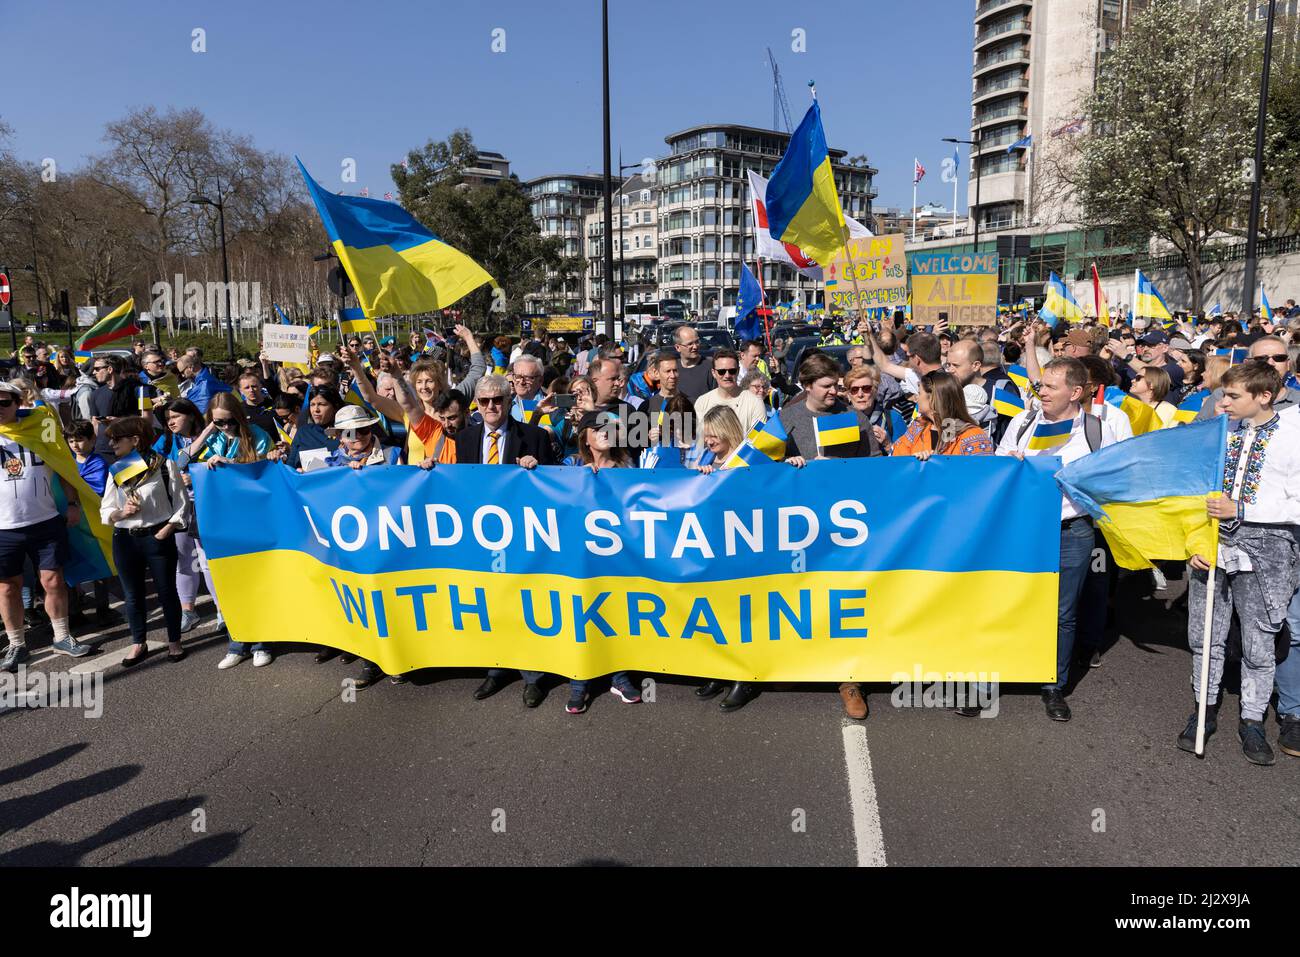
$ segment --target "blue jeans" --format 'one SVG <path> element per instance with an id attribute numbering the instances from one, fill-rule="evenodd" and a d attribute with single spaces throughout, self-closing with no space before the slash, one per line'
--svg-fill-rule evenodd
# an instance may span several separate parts
<path id="1" fill-rule="evenodd" d="M 521 670 L 519 673 L 526 684 L 537 684 L 543 675 L 543 672 L 526 671 Z M 488 669 L 488 677 L 499 678 L 506 678 L 511 672 L 507 669 L 497 669 Z"/>
<path id="2" fill-rule="evenodd" d="M 260 642 L 251 644 L 244 642 L 240 642 L 230 639 L 228 646 L 228 654 L 247 655 L 252 652 L 256 652 L 268 650 L 267 644 Z"/>
<path id="3" fill-rule="evenodd" d="M 570 679 L 570 698 L 577 698 L 584 694 L 588 685 L 592 679 L 586 680 Z M 628 674 L 626 671 L 620 671 L 609 676 L 612 685 L 620 681 L 628 681 Z"/>
<path id="4" fill-rule="evenodd" d="M 1078 606 L 1088 572 L 1094 541 L 1094 527 L 1089 521 L 1075 520 L 1061 526 L 1060 539 L 1060 564 L 1058 610 L 1057 678 L 1055 683 L 1043 686 L 1044 691 L 1064 691 L 1068 681 L 1076 634 Z"/>
<path id="5" fill-rule="evenodd" d="M 1277 711 L 1279 717 L 1285 715 L 1300 717 L 1300 591 L 1296 592 L 1290 603 L 1288 610 L 1288 624 L 1290 631 L 1290 645 L 1287 659 L 1276 667 L 1275 678 L 1278 696 Z"/>

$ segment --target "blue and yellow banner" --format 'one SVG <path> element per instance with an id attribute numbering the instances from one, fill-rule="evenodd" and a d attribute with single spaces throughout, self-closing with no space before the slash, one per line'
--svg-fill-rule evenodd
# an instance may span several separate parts
<path id="1" fill-rule="evenodd" d="M 1059 460 L 953 456 L 927 461 L 882 458 L 811 462 L 806 468 L 733 469 L 708 475 L 670 470 L 441 466 L 429 472 L 405 466 L 321 470 L 300 474 L 272 461 L 193 472 L 200 526 L 223 614 L 240 641 L 300 641 L 329 645 L 368 658 L 391 674 L 423 667 L 507 666 L 588 679 L 620 670 L 760 681 L 891 681 L 915 671 L 996 674 L 1001 682 L 1041 682 L 1055 675 L 1060 495 L 1051 476 Z M 929 527 L 961 530 L 957 535 L 917 535 L 916 516 L 923 514 Z M 1013 535 L 1015 549 L 988 549 L 985 543 Z"/>

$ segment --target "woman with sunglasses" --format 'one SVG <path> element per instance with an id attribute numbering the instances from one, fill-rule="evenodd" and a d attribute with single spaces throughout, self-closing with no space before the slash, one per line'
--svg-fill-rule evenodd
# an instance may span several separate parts
<path id="1" fill-rule="evenodd" d="M 577 441 L 581 465 L 590 469 L 595 476 L 608 469 L 627 468 L 633 467 L 629 451 L 625 446 L 613 442 L 598 413 L 591 411 L 583 414 L 576 427 Z M 610 692 L 625 704 L 641 703 L 639 691 L 626 672 L 620 671 L 610 676 Z M 587 690 L 591 680 L 571 679 L 569 697 L 564 710 L 571 715 L 579 715 L 587 710 L 590 699 Z"/>
<path id="2" fill-rule="evenodd" d="M 891 415 L 876 402 L 880 389 L 880 373 L 876 366 L 863 364 L 852 368 L 846 373 L 843 380 L 850 406 L 855 410 L 867 416 L 874 434 L 885 454 L 889 454 L 893 439 L 892 430 L 893 425 Z"/>
<path id="3" fill-rule="evenodd" d="M 895 441 L 891 454 L 895 456 L 913 456 L 923 461 L 935 454 L 950 455 L 993 455 L 996 450 L 987 432 L 976 423 L 967 408 L 961 386 L 952 374 L 942 371 L 932 371 L 921 377 L 921 388 L 917 394 L 917 415 L 904 434 Z"/>
<path id="4" fill-rule="evenodd" d="M 302 470 L 303 466 L 302 456 L 304 452 L 317 452 L 322 450 L 327 454 L 338 448 L 339 440 L 331 432 L 337 412 L 347 405 L 337 390 L 329 386 L 313 386 L 307 404 L 308 416 L 300 420 L 292 441 L 286 452 L 276 448 L 266 456 L 269 460 L 282 462 L 295 469 Z"/>
<path id="5" fill-rule="evenodd" d="M 163 611 L 169 644 L 168 661 L 179 662 L 187 655 L 181 645 L 181 606 L 176 585 L 178 556 L 174 533 L 188 526 L 191 508 L 178 463 L 155 452 L 153 428 L 147 419 L 137 416 L 116 419 L 106 430 L 115 460 L 101 500 L 101 521 L 113 527 L 112 542 L 113 557 L 125 597 L 125 609 L 134 644 L 121 664 L 130 668 L 147 658 L 146 572 L 152 576 Z"/>
<path id="6" fill-rule="evenodd" d="M 1161 424 L 1161 428 L 1169 428 L 1177 425 L 1176 407 L 1166 399 L 1171 390 L 1171 378 L 1164 368 L 1157 366 L 1147 366 L 1134 375 L 1129 393 L 1152 408 Z"/>
<path id="7" fill-rule="evenodd" d="M 248 421 L 244 406 L 235 393 L 218 393 L 211 398 L 207 413 L 208 424 L 189 447 L 190 455 L 211 469 L 231 463 L 246 464 L 267 458 L 274 448 L 274 443 L 260 427 Z M 270 664 L 273 659 L 265 643 L 256 643 L 251 646 L 230 636 L 227 655 L 218 664 L 218 670 L 226 670 L 238 664 L 252 652 L 254 668 Z M 225 623 L 200 538 L 196 543 L 196 554 L 210 592 L 217 606 L 217 625 L 219 630 Z"/>
<path id="8" fill-rule="evenodd" d="M 267 457 L 274 447 L 274 443 L 264 430 L 248 420 L 244 405 L 234 393 L 218 393 L 210 400 L 205 428 L 191 444 L 189 450 L 191 458 L 204 460 L 210 467 L 226 463 L 250 463 Z"/>
<path id="9" fill-rule="evenodd" d="M 196 601 L 202 576 L 198 556 L 197 530 L 194 526 L 193 495 L 189 472 L 190 458 L 188 449 L 204 428 L 204 418 L 195 405 L 187 399 L 178 398 L 169 400 L 158 413 L 165 430 L 154 442 L 153 451 L 177 464 L 181 469 L 187 499 L 191 505 L 191 523 L 186 529 L 176 531 L 174 535 L 178 556 L 176 586 L 181 606 L 181 634 L 187 633 L 197 626 L 200 617 L 196 609 Z"/>

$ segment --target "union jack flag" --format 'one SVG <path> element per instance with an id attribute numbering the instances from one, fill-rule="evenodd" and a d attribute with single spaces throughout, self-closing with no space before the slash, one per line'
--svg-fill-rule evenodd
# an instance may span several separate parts
<path id="1" fill-rule="evenodd" d="M 919 161 L 919 159 L 914 159 L 914 184 L 919 183 L 926 173 L 926 169 Z"/>
<path id="2" fill-rule="evenodd" d="M 388 201 L 393 201 L 393 195 L 391 191 L 386 191 L 384 194 L 384 199 Z"/>
<path id="3" fill-rule="evenodd" d="M 1084 118 L 1078 118 L 1062 126 L 1053 132 L 1052 135 L 1054 137 L 1066 134 L 1074 134 L 1082 131 L 1084 124 Z"/>

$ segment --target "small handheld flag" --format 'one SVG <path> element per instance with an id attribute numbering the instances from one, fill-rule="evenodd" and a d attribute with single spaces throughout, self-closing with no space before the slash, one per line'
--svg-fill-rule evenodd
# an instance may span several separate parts
<path id="1" fill-rule="evenodd" d="M 993 405 L 996 412 L 1001 415 L 1013 417 L 1024 411 L 1025 407 L 1024 400 L 1019 396 L 1000 387 L 994 390 Z"/>
<path id="2" fill-rule="evenodd" d="M 1270 304 L 1267 298 L 1263 284 L 1262 283 L 1260 288 L 1261 304 L 1261 308 L 1262 316 L 1265 321 L 1272 322 L 1274 317 Z"/>
<path id="3" fill-rule="evenodd" d="M 153 407 L 149 392 L 151 387 L 142 385 L 137 388 L 137 406 L 139 411 L 143 413 L 151 412 Z"/>
<path id="4" fill-rule="evenodd" d="M 1047 289 L 1046 300 L 1038 315 L 1047 322 L 1049 326 L 1054 328 L 1060 321 L 1073 322 L 1082 322 L 1084 318 L 1083 311 L 1071 293 L 1056 273 L 1051 271 Z"/>
<path id="5" fill-rule="evenodd" d="M 838 414 L 814 417 L 814 428 L 818 447 L 825 448 L 859 441 L 861 432 L 856 413 L 847 412 Z"/>
<path id="6" fill-rule="evenodd" d="M 339 311 L 338 315 L 340 330 L 343 335 L 352 335 L 366 333 L 377 333 L 377 326 L 373 319 L 366 319 L 361 308 L 347 308 Z"/>
<path id="7" fill-rule="evenodd" d="M 751 430 L 747 438 L 748 443 L 772 461 L 779 462 L 784 459 L 787 447 L 788 435 L 779 415 L 774 415 L 765 422 L 757 425 Z"/>
<path id="8" fill-rule="evenodd" d="M 120 487 L 133 478 L 147 471 L 148 467 L 139 453 L 134 451 L 124 457 L 119 459 L 109 467 L 109 471 L 116 485 Z"/>
<path id="9" fill-rule="evenodd" d="M 1032 451 L 1050 450 L 1066 444 L 1069 440 L 1073 429 L 1074 419 L 1067 419 L 1060 422 L 1054 423 L 1042 421 L 1037 424 L 1028 444 L 1028 449 Z"/>
<path id="10" fill-rule="evenodd" d="M 1196 418 L 1205 400 L 1210 394 L 1208 390 L 1200 389 L 1188 395 L 1177 407 L 1174 418 L 1181 423 L 1192 423 Z"/>

